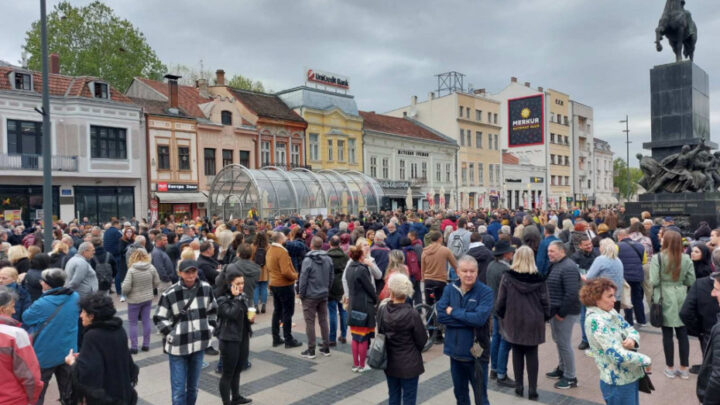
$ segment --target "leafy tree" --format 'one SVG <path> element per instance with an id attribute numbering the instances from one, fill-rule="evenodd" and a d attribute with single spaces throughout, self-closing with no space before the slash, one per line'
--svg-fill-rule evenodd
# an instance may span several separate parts
<path id="1" fill-rule="evenodd" d="M 259 81 L 254 81 L 251 79 L 238 74 L 235 74 L 230 80 L 227 84 L 231 87 L 235 88 L 260 92 L 265 92 L 264 85 Z"/>
<path id="2" fill-rule="evenodd" d="M 630 185 L 628 185 L 627 166 L 623 158 L 616 158 L 613 162 L 613 179 L 614 187 L 617 187 L 620 195 L 622 197 L 627 201 L 631 197 L 637 193 L 639 187 L 637 183 L 641 180 L 643 176 L 642 171 L 638 168 L 630 168 Z"/>
<path id="3" fill-rule="evenodd" d="M 206 79 L 210 84 L 215 84 L 215 70 L 212 69 L 208 70 L 202 68 L 202 62 L 199 70 L 193 67 L 182 64 L 171 64 L 169 72 L 182 77 L 179 81 L 180 85 L 195 86 L 198 79 Z M 226 81 L 226 85 L 234 88 L 261 92 L 265 92 L 264 85 L 259 81 L 254 81 L 251 79 L 238 74 L 236 74 L 228 81 Z"/>
<path id="4" fill-rule="evenodd" d="M 48 49 L 50 53 L 57 53 L 60 57 L 60 73 L 70 75 L 86 75 L 102 78 L 121 91 L 126 90 L 135 76 L 160 79 L 167 69 L 161 62 L 155 52 L 148 44 L 144 35 L 127 20 L 119 18 L 112 9 L 99 1 L 95 1 L 84 7 L 75 7 L 68 1 L 61 1 L 47 17 L 48 39 Z M 23 55 L 26 59 L 28 68 L 40 71 L 42 62 L 40 24 L 39 20 L 32 23 L 30 30 L 26 34 L 26 41 L 23 47 Z"/>

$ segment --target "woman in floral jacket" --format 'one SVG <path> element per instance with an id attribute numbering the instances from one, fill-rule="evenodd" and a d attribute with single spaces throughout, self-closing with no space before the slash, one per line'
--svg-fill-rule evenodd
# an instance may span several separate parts
<path id="1" fill-rule="evenodd" d="M 635 351 L 639 344 L 639 334 L 614 309 L 616 287 L 613 282 L 605 278 L 597 278 L 588 282 L 580 291 L 580 300 L 588 308 L 584 327 L 586 331 L 590 347 L 589 351 L 600 371 L 600 388 L 607 405 L 639 405 L 639 387 L 638 382 L 644 375 L 645 368 L 650 366 L 651 358 Z"/>

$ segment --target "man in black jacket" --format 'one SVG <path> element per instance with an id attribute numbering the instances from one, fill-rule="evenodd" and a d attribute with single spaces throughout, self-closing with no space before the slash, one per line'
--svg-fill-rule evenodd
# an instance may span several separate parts
<path id="1" fill-rule="evenodd" d="M 599 256 L 599 252 L 594 248 L 591 239 L 586 235 L 581 235 L 578 239 L 578 248 L 571 256 L 571 258 L 583 272 L 584 275 L 590 268 L 595 259 Z M 585 350 L 589 348 L 588 340 L 584 328 L 581 328 L 582 340 L 578 347 L 579 350 Z M 581 306 L 580 324 L 584 325 L 586 309 L 585 306 Z"/>
<path id="2" fill-rule="evenodd" d="M 712 329 L 698 378 L 696 393 L 701 404 L 706 405 L 716 405 L 720 404 L 720 315 L 718 321 Z M 720 272 L 715 272 L 710 276 L 714 282 L 711 296 L 715 298 L 720 306 Z"/>
<path id="3" fill-rule="evenodd" d="M 680 317 L 687 329 L 689 335 L 698 337 L 701 348 L 701 353 L 705 354 L 711 330 L 716 323 L 720 312 L 720 306 L 712 293 L 714 286 L 714 280 L 713 275 L 697 279 L 690 289 L 684 302 L 680 312 Z M 699 371 L 700 365 L 692 365 L 690 372 L 696 375 Z"/>
<path id="4" fill-rule="evenodd" d="M 576 263 L 566 255 L 565 245 L 560 241 L 553 241 L 548 248 L 548 257 L 551 263 L 548 274 L 547 283 L 550 299 L 551 311 L 554 316 L 550 321 L 552 337 L 557 346 L 559 358 L 559 364 L 554 371 L 546 373 L 547 378 L 560 379 L 553 387 L 561 389 L 577 388 L 577 380 L 575 372 L 575 363 L 574 354 L 571 346 L 573 327 L 577 322 L 580 311 L 579 291 L 580 287 L 580 274 Z"/>
<path id="5" fill-rule="evenodd" d="M 214 244 L 210 241 L 206 241 L 201 243 L 199 248 L 200 254 L 197 261 L 198 269 L 198 276 L 202 281 L 206 281 L 213 288 L 215 287 L 215 283 L 218 273 L 219 262 L 214 257 Z M 205 350 L 205 354 L 212 355 L 218 355 L 219 353 L 214 347 L 210 346 Z M 200 276 L 202 273 L 204 280 Z"/>
<path id="6" fill-rule="evenodd" d="M 340 337 L 339 339 L 341 343 L 346 343 L 347 324 L 347 313 L 342 305 L 343 290 L 342 281 L 343 273 L 349 259 L 340 247 L 340 240 L 338 236 L 333 236 L 330 240 L 330 248 L 327 253 L 333 263 L 334 272 L 333 283 L 328 296 L 329 340 L 329 346 L 333 347 L 337 345 L 337 331 L 338 327 L 337 323 L 338 313 L 340 320 Z"/>
<path id="7" fill-rule="evenodd" d="M 469 249 L 466 253 L 476 259 L 478 266 L 478 279 L 483 283 L 487 284 L 487 269 L 489 264 L 493 259 L 493 255 L 489 249 L 483 244 L 481 234 L 477 232 L 473 232 L 470 237 Z"/>

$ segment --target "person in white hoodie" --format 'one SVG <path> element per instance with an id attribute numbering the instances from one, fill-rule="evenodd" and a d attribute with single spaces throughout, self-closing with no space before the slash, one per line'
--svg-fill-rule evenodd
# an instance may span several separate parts
<path id="1" fill-rule="evenodd" d="M 152 305 L 153 293 L 153 289 L 157 288 L 160 284 L 160 279 L 156 269 L 151 263 L 151 257 L 144 248 L 138 248 L 129 256 L 128 263 L 128 271 L 121 287 L 124 295 L 127 296 L 128 310 L 129 335 L 131 343 L 130 353 L 133 354 L 138 354 L 138 314 L 142 320 L 143 334 L 142 351 L 148 351 L 150 343 L 151 325 L 152 320 L 150 314 Z"/>

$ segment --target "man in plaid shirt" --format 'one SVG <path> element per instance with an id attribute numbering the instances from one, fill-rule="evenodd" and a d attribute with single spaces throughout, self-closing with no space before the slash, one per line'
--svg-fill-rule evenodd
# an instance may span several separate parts
<path id="1" fill-rule="evenodd" d="M 197 387 L 203 361 L 204 351 L 209 346 L 216 320 L 216 303 L 212 288 L 209 284 L 198 279 L 198 266 L 195 260 L 186 260 L 180 263 L 179 273 L 180 280 L 168 288 L 161 296 L 154 317 L 154 321 L 158 329 L 164 337 L 164 350 L 169 356 L 173 405 L 195 405 L 198 391 Z"/>

